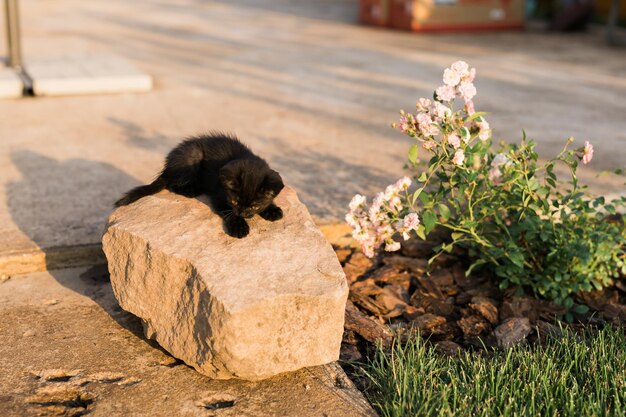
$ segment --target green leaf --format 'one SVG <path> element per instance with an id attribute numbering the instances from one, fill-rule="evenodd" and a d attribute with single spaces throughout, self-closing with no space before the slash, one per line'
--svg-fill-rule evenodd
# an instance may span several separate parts
<path id="1" fill-rule="evenodd" d="M 424 227 L 421 223 L 416 230 L 416 234 L 423 240 L 426 240 L 425 228 Z"/>
<path id="2" fill-rule="evenodd" d="M 414 192 L 412 196 L 411 203 L 412 207 L 414 205 L 417 199 L 422 192 L 424 188 L 422 187 L 421 187 Z"/>
<path id="3" fill-rule="evenodd" d="M 431 199 L 428 193 L 424 192 L 421 192 L 419 196 L 420 199 L 425 206 L 429 204 L 431 201 Z"/>
<path id="4" fill-rule="evenodd" d="M 476 119 L 481 118 L 483 117 L 481 116 L 488 114 L 485 112 L 476 112 L 465 119 L 466 124 L 467 123 Z"/>
<path id="5" fill-rule="evenodd" d="M 442 215 L 440 216 L 447 220 L 450 218 L 450 213 L 451 215 L 450 209 L 445 204 L 441 203 L 440 202 L 437 206 L 439 210 L 439 214 Z"/>
<path id="6" fill-rule="evenodd" d="M 457 232 L 453 232 L 451 235 L 451 236 L 454 242 L 455 241 L 461 239 L 464 235 L 464 233 Z M 484 261 L 481 262 L 484 263 Z"/>
<path id="7" fill-rule="evenodd" d="M 423 183 L 427 181 L 428 177 L 426 173 L 427 172 L 422 172 L 418 179 L 418 181 Z"/>
<path id="8" fill-rule="evenodd" d="M 433 229 L 435 226 L 437 220 L 435 215 L 430 211 L 426 211 L 422 213 L 422 216 L 423 222 L 425 229 L 425 234 L 429 234 Z"/>
<path id="9" fill-rule="evenodd" d="M 417 163 L 418 151 L 418 146 L 417 144 L 413 144 L 410 148 L 408 154 L 408 158 L 410 162 L 414 165 Z"/>
<path id="10" fill-rule="evenodd" d="M 580 304 L 582 305 L 577 305 L 574 309 L 574 311 L 578 314 L 584 314 L 588 312 L 589 311 L 589 307 L 586 305 L 584 305 Z"/>

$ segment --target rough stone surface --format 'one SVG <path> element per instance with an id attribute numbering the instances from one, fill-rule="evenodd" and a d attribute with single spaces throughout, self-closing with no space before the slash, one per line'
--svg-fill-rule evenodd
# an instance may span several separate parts
<path id="1" fill-rule="evenodd" d="M 221 220 L 203 200 L 185 198 L 166 192 L 145 198 L 132 205 L 118 209 L 111 215 L 103 239 L 103 248 L 108 260 L 112 286 L 120 305 L 143 320 L 145 333 L 174 355 L 204 374 L 217 379 L 238 378 L 256 380 L 304 367 L 325 364 L 338 359 L 344 323 L 344 311 L 348 290 L 344 274 L 331 246 L 314 224 L 308 212 L 293 190 L 286 188 L 275 201 L 283 209 L 284 219 L 270 223 L 256 216 L 250 222 L 251 234 L 243 239 L 231 238 L 224 233 Z"/>

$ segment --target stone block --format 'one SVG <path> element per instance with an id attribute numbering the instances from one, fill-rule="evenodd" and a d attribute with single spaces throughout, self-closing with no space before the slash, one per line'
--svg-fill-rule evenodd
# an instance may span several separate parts
<path id="1" fill-rule="evenodd" d="M 237 378 L 256 380 L 305 367 L 330 363 L 338 359 L 344 324 L 344 312 L 348 291 L 344 274 L 334 252 L 293 190 L 286 187 L 275 201 L 283 209 L 284 219 L 270 223 L 257 216 L 249 220 L 252 232 L 244 239 L 235 239 L 224 234 L 221 219 L 213 213 L 205 200 L 191 199 L 165 192 L 144 198 L 133 204 L 118 209 L 110 216 L 103 238 L 103 249 L 107 257 L 113 290 L 121 306 L 143 320 L 146 333 L 174 356 L 181 359 L 205 375 L 219 379 Z"/>

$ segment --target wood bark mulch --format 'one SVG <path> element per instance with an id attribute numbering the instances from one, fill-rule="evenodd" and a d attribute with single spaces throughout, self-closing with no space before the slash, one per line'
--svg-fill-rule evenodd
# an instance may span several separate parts
<path id="1" fill-rule="evenodd" d="M 523 343 L 536 343 L 559 332 L 559 319 L 566 313 L 566 309 L 556 304 L 527 295 L 516 295 L 516 289 L 500 290 L 494 277 L 482 272 L 465 277 L 466 263 L 461 253 L 441 254 L 430 266 L 428 260 L 433 254 L 433 244 L 419 240 L 406 241 L 399 252 L 381 254 L 373 259 L 366 258 L 361 251 L 350 248 L 335 248 L 350 287 L 349 299 L 346 308 L 344 335 L 340 357 L 346 361 L 360 360 L 378 343 L 389 347 L 396 337 L 405 338 L 417 331 L 436 347 L 442 354 L 455 355 L 465 350 L 480 351 L 491 348 L 504 348 Z M 626 321 L 626 276 L 616 280 L 614 287 L 577 295 L 575 302 L 589 306 L 589 311 L 584 314 L 574 314 L 572 324 L 562 324 L 574 328 L 589 325 L 623 325 Z"/>

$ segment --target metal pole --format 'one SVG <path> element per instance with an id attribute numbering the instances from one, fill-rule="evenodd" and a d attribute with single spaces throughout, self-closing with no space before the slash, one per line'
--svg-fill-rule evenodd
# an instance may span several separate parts
<path id="1" fill-rule="evenodd" d="M 22 69 L 22 64 L 21 43 L 20 34 L 18 0 L 5 0 L 6 23 L 8 54 L 8 65 L 16 69 Z"/>

